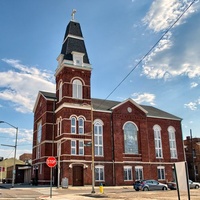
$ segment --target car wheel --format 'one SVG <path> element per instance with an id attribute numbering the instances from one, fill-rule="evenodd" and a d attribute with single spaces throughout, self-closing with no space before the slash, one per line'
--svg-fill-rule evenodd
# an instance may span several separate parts
<path id="1" fill-rule="evenodd" d="M 167 187 L 163 187 L 162 191 L 163 190 L 167 190 Z"/>
<path id="2" fill-rule="evenodd" d="M 149 191 L 149 188 L 148 187 L 144 187 L 143 190 L 144 191 Z"/>
<path id="3" fill-rule="evenodd" d="M 195 185 L 195 189 L 199 189 L 199 185 Z"/>

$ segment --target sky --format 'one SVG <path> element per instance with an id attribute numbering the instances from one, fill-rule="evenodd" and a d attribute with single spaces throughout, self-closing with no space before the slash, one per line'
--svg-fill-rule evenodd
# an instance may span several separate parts
<path id="1" fill-rule="evenodd" d="M 72 10 L 76 8 L 75 20 L 80 23 L 89 59 L 93 69 L 91 79 L 92 97 L 119 101 L 123 101 L 129 98 L 142 105 L 151 105 L 182 118 L 183 139 L 190 135 L 190 129 L 193 137 L 200 137 L 200 95 L 199 91 L 200 85 L 200 25 L 200 2 L 191 0 L 100 0 L 72 0 L 17 0 L 0 0 L 0 120 L 8 123 L 0 123 L 0 144 L 15 146 L 16 131 L 18 127 L 17 158 L 24 153 L 32 153 L 33 117 L 33 108 L 39 91 L 55 92 L 55 71 L 57 67 L 57 58 L 60 53 L 66 27 L 71 19 Z M 8 158 L 14 156 L 14 148 L 0 145 L 0 157 Z"/>

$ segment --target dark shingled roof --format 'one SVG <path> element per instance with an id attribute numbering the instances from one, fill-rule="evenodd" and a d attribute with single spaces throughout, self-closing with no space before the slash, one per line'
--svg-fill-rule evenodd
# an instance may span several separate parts
<path id="1" fill-rule="evenodd" d="M 42 91 L 39 92 L 47 99 L 51 99 L 56 100 L 57 98 L 56 97 L 56 93 L 53 93 Z"/>
<path id="2" fill-rule="evenodd" d="M 74 60 L 72 59 L 73 57 L 71 53 L 73 52 L 73 51 L 82 53 L 84 54 L 83 61 L 85 63 L 90 64 L 85 45 L 83 38 L 83 37 L 80 25 L 78 22 L 70 21 L 66 29 L 66 30 L 64 38 L 64 42 L 62 46 L 61 53 L 62 54 L 64 55 L 64 59 L 70 60 Z M 80 37 L 83 39 L 75 38 L 73 37 Z"/>
<path id="3" fill-rule="evenodd" d="M 162 110 L 156 108 L 152 106 L 142 105 L 140 105 L 142 108 L 148 112 L 147 115 L 148 117 L 163 118 L 169 119 L 182 120 L 181 118 L 166 112 Z M 111 111 L 113 107 L 114 107 L 121 103 L 122 102 L 117 101 L 107 100 L 92 98 L 92 103 L 94 110 Z M 48 92 L 40 91 L 45 97 L 45 98 L 50 99 L 56 100 L 56 95 L 57 94 Z"/>
<path id="4" fill-rule="evenodd" d="M 149 117 L 164 118 L 171 119 L 182 120 L 182 119 L 176 116 L 159 109 L 156 108 L 152 106 L 142 105 L 140 105 L 142 108 L 148 112 L 147 115 Z M 93 108 L 98 110 L 107 111 L 111 110 L 114 107 L 121 103 L 122 102 L 109 100 L 97 99 L 93 98 L 92 100 Z"/>

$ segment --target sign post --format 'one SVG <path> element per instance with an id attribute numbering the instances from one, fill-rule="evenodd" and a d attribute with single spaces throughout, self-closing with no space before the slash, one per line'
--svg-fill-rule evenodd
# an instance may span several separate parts
<path id="1" fill-rule="evenodd" d="M 47 166 L 51 168 L 50 171 L 50 198 L 52 198 L 52 168 L 56 166 L 57 164 L 56 158 L 52 156 L 51 156 L 47 158 L 46 162 Z"/>

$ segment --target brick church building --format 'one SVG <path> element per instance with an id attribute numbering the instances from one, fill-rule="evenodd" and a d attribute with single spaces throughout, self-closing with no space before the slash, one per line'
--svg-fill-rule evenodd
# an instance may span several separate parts
<path id="1" fill-rule="evenodd" d="M 52 170 L 52 180 L 55 185 L 60 185 L 63 178 L 67 178 L 69 185 L 76 186 L 81 186 L 94 184 L 98 185 L 101 183 L 107 185 L 132 185 L 135 180 L 142 179 L 155 179 L 165 183 L 173 179 L 173 162 L 184 161 L 184 153 L 182 137 L 181 118 L 151 106 L 137 104 L 132 99 L 128 99 L 122 102 L 92 98 L 91 95 L 91 77 L 92 67 L 89 60 L 80 25 L 78 22 L 72 19 L 67 26 L 60 54 L 57 59 L 58 65 L 55 73 L 56 87 L 55 93 L 51 93 L 43 91 L 39 91 L 34 108 L 34 123 L 32 161 L 33 167 L 32 172 L 32 176 L 38 184 L 50 184 L 50 169 L 46 163 L 46 159 L 50 156 L 54 156 L 57 160 L 57 164 Z"/>

